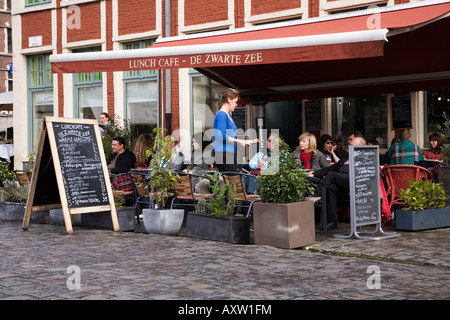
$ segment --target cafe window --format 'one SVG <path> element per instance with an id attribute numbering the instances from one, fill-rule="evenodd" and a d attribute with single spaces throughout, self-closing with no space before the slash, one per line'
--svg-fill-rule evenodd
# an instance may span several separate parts
<path id="1" fill-rule="evenodd" d="M 30 151 L 35 150 L 38 143 L 42 121 L 45 116 L 54 116 L 53 107 L 53 75 L 51 69 L 51 65 L 49 60 L 50 54 L 41 54 L 27 57 L 28 80 L 28 89 L 31 108 L 30 113 L 30 128 L 31 128 L 29 140 L 32 144 L 28 147 Z"/>
<path id="2" fill-rule="evenodd" d="M 103 112 L 102 72 L 89 72 L 87 73 L 80 73 L 74 74 L 74 95 L 75 99 L 74 106 L 74 117 L 83 118 L 88 118 L 92 117 L 98 119 L 101 112 Z M 72 51 L 75 53 L 84 52 L 92 52 L 101 51 L 101 47 L 94 47 Z"/>
<path id="3" fill-rule="evenodd" d="M 125 106 L 124 114 L 129 122 L 131 131 L 131 137 L 136 138 L 143 133 L 151 133 L 154 128 L 158 126 L 159 113 L 158 104 L 159 97 L 158 92 L 158 74 L 157 70 L 137 70 L 135 71 L 128 71 L 124 72 Z M 123 45 L 124 50 L 128 50 L 145 48 L 151 46 L 155 42 L 154 38 L 149 40 L 145 40 L 127 43 Z"/>
<path id="4" fill-rule="evenodd" d="M 426 117 L 425 122 L 425 135 L 424 139 L 425 143 L 424 148 L 429 148 L 430 147 L 428 138 L 430 134 L 434 133 L 439 131 L 436 126 L 438 124 L 442 125 L 445 120 L 442 114 L 446 113 L 448 118 L 450 119 L 450 89 L 441 89 L 439 90 L 433 90 L 425 92 L 425 113 Z M 448 143 L 449 141 L 445 141 Z"/>
<path id="5" fill-rule="evenodd" d="M 379 95 L 359 96 L 339 97 L 333 98 L 333 128 L 332 137 L 340 139 L 347 145 L 347 136 L 351 131 L 359 130 L 364 136 L 367 142 L 379 143 L 380 148 L 387 148 L 387 95 L 381 94 Z"/>
<path id="6" fill-rule="evenodd" d="M 192 101 L 191 106 L 192 118 L 192 133 L 204 132 L 209 129 L 213 129 L 214 125 L 214 117 L 221 107 L 221 102 L 220 93 L 224 91 L 227 88 L 195 71 L 191 71 L 191 93 Z"/>

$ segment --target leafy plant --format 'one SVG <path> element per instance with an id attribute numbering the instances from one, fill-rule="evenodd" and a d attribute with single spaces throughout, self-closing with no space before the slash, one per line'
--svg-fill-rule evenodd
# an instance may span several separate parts
<path id="1" fill-rule="evenodd" d="M 135 142 L 131 134 L 131 125 L 129 119 L 125 120 L 122 127 L 120 117 L 114 114 L 108 123 L 104 126 L 104 130 L 102 140 L 105 155 L 107 156 L 112 153 L 111 143 L 113 138 L 119 136 L 124 138 L 126 143 L 126 148 L 131 149 Z"/>
<path id="2" fill-rule="evenodd" d="M 267 169 L 261 171 L 261 173 L 257 178 L 258 184 L 256 193 L 261 196 L 262 201 L 270 203 L 289 203 L 300 202 L 304 200 L 306 195 L 311 193 L 312 189 L 306 177 L 306 173 L 302 171 L 302 167 L 298 160 L 294 158 L 287 144 L 281 141 L 279 148 L 275 147 L 272 153 L 271 160 Z"/>
<path id="3" fill-rule="evenodd" d="M 214 196 L 208 198 L 204 198 L 200 199 L 196 206 L 196 212 L 208 214 L 219 217 L 224 216 L 228 216 L 233 215 L 237 197 L 236 190 L 236 185 L 233 183 L 228 183 L 221 187 L 219 177 L 219 172 L 210 175 L 211 180 L 210 184 L 212 188 L 212 192 Z"/>
<path id="4" fill-rule="evenodd" d="M 7 180 L 6 180 L 3 187 L 4 193 L 4 200 L 7 202 L 26 202 L 27 200 L 29 187 L 27 186 L 20 186 L 17 181 Z"/>
<path id="5" fill-rule="evenodd" d="M 16 181 L 16 177 L 13 171 L 11 171 L 8 169 L 9 165 L 7 162 L 0 162 L 0 187 L 4 187 L 7 181 Z"/>
<path id="6" fill-rule="evenodd" d="M 442 138 L 444 142 L 444 145 L 441 151 L 442 155 L 443 163 L 446 165 L 450 165 L 450 119 L 446 112 L 444 111 L 442 116 L 445 120 L 441 123 L 436 124 L 436 132 L 440 132 L 439 133 Z"/>
<path id="7" fill-rule="evenodd" d="M 445 207 L 446 193 L 442 185 L 443 184 L 432 183 L 432 182 L 420 180 L 416 181 L 412 180 L 408 182 L 408 188 L 399 190 L 401 197 L 399 200 L 405 202 L 404 210 L 416 211 L 428 209 L 432 209 Z"/>
<path id="8" fill-rule="evenodd" d="M 165 136 L 166 129 L 162 128 L 155 128 L 153 131 L 155 136 L 154 143 L 147 151 L 147 155 L 151 157 L 150 166 L 151 168 L 147 184 L 151 195 L 156 202 L 158 209 L 163 209 L 170 192 L 173 190 L 179 178 L 178 174 L 174 172 L 172 163 L 170 160 L 172 156 L 172 142 L 170 136 Z"/>
<path id="9" fill-rule="evenodd" d="M 125 200 L 123 196 L 115 195 L 114 196 L 114 201 L 115 207 L 116 209 L 120 209 L 124 207 L 125 205 Z"/>

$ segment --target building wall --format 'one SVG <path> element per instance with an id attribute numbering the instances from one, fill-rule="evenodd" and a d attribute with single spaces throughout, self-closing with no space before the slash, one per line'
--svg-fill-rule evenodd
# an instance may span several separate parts
<path id="1" fill-rule="evenodd" d="M 383 3 L 389 6 L 410 1 L 406 0 L 285 0 L 281 1 L 261 0 L 106 0 L 54 0 L 48 4 L 25 7 L 25 1 L 12 1 L 12 16 L 14 47 L 15 96 L 17 118 L 14 122 L 16 136 L 16 167 L 20 168 L 30 152 L 28 128 L 23 128 L 23 123 L 29 123 L 29 102 L 27 96 L 27 77 L 26 56 L 39 53 L 69 53 L 76 49 L 94 46 L 101 46 L 103 50 L 121 50 L 123 42 L 162 37 L 166 37 L 166 30 L 170 36 L 182 35 L 213 30 L 232 29 L 270 22 L 294 19 L 305 19 L 329 15 L 334 11 Z M 171 70 L 170 83 L 166 81 L 167 71 L 160 71 L 160 93 L 161 123 L 163 123 L 167 100 L 166 87 L 170 84 L 171 129 L 183 128 L 189 130 L 190 126 L 190 91 L 188 70 Z M 121 72 L 103 74 L 103 110 L 124 117 L 123 76 Z M 58 75 L 53 78 L 55 116 L 73 117 L 73 75 Z M 165 6 L 166 2 L 170 2 L 170 30 L 167 30 Z M 41 45 L 30 46 L 30 37 L 42 37 Z M 0 89 L 3 82 L 0 78 Z"/>
<path id="2" fill-rule="evenodd" d="M 7 7 L 7 0 L 0 0 L 0 93 L 9 91 L 8 80 L 10 78 L 9 73 L 10 68 L 9 66 L 12 61 L 12 48 L 8 48 L 8 32 L 11 32 L 11 11 Z"/>

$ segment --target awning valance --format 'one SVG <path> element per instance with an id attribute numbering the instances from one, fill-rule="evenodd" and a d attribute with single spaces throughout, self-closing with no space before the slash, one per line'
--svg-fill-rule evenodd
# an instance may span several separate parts
<path id="1" fill-rule="evenodd" d="M 194 68 L 225 85 L 235 87 L 243 93 L 254 94 L 289 94 L 299 92 L 312 94 L 316 90 L 329 90 L 355 86 L 369 86 L 374 82 L 405 83 L 405 78 L 414 82 L 428 80 L 450 79 L 449 59 L 450 49 L 446 41 L 449 35 L 450 0 L 415 2 L 411 4 L 372 9 L 344 14 L 254 27 L 159 39 L 155 45 L 145 49 L 51 55 L 53 73 L 62 73 L 187 68 Z M 440 44 L 432 44 L 438 36 L 442 39 Z"/>

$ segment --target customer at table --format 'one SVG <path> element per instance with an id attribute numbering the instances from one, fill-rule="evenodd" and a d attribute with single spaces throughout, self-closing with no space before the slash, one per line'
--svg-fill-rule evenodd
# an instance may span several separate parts
<path id="1" fill-rule="evenodd" d="M 317 144 L 317 150 L 323 154 L 328 162 L 330 163 L 332 162 L 336 162 L 333 157 L 332 138 L 329 134 L 324 134 L 320 136 L 320 137 Z"/>
<path id="2" fill-rule="evenodd" d="M 279 148 L 280 143 L 285 141 L 280 135 L 276 134 L 271 134 L 268 138 L 266 144 L 267 150 L 265 153 L 261 151 L 255 154 L 249 162 L 249 166 L 251 170 L 250 174 L 255 175 L 253 176 L 246 176 L 245 183 L 246 193 L 252 194 L 256 191 L 258 184 L 257 180 L 254 176 L 258 176 L 261 172 L 267 168 L 270 162 L 272 156 L 272 152 L 277 148 Z"/>
<path id="3" fill-rule="evenodd" d="M 222 105 L 220 110 L 216 114 L 214 120 L 214 140 L 215 162 L 217 168 L 221 171 L 237 172 L 237 161 L 236 157 L 237 149 L 237 143 L 243 147 L 250 145 L 249 141 L 241 139 L 237 139 L 236 131 L 237 127 L 231 115 L 238 105 L 239 95 L 235 89 L 225 89 L 221 94 L 221 101 Z"/>
<path id="4" fill-rule="evenodd" d="M 133 152 L 136 158 L 135 168 L 141 169 L 148 168 L 150 163 L 151 157 L 152 156 L 147 155 L 147 150 L 148 150 L 153 147 L 154 141 L 152 135 L 147 133 L 142 133 L 138 138 Z"/>
<path id="5" fill-rule="evenodd" d="M 260 171 L 267 168 L 271 158 L 271 154 L 273 149 L 278 146 L 280 142 L 284 142 L 284 139 L 280 135 L 270 134 L 266 142 L 266 152 L 260 151 L 253 156 L 249 162 L 249 168 L 253 171 L 249 172 L 254 175 L 259 175 Z M 278 144 L 275 143 L 275 139 L 278 139 Z"/>
<path id="6" fill-rule="evenodd" d="M 388 151 L 386 151 L 383 157 L 383 164 L 389 164 L 389 155 Z M 391 146 L 392 146 L 400 141 L 400 138 L 398 137 L 394 137 L 391 141 L 390 147 Z"/>
<path id="7" fill-rule="evenodd" d="M 112 183 L 112 188 L 116 190 L 128 191 L 132 191 L 132 180 L 131 176 L 128 172 L 135 167 L 136 159 L 135 154 L 125 147 L 125 138 L 118 136 L 112 139 L 112 143 L 111 145 L 113 153 L 106 159 L 108 169 L 110 173 L 116 175 Z"/>
<path id="8" fill-rule="evenodd" d="M 206 135 L 201 132 L 197 132 L 194 136 L 192 140 L 192 145 L 193 149 L 191 152 L 191 161 L 183 171 L 183 172 L 197 175 L 192 178 L 192 182 L 196 193 L 205 194 L 211 193 L 210 180 L 199 177 L 207 172 L 213 162 L 212 157 L 204 154 L 205 150 L 209 143 Z M 224 185 L 222 176 L 220 177 L 222 185 Z"/>
<path id="9" fill-rule="evenodd" d="M 6 132 L 4 131 L 0 131 L 0 144 L 5 144 L 7 142 L 6 137 Z"/>
<path id="10" fill-rule="evenodd" d="M 411 137 L 411 133 L 409 129 L 404 129 L 401 134 L 400 141 L 389 148 L 388 153 L 389 160 L 388 165 L 401 164 L 414 164 L 414 162 L 422 161 L 424 160 L 423 155 L 418 145 L 410 141 Z"/>
<path id="11" fill-rule="evenodd" d="M 344 157 L 348 152 L 345 148 L 343 141 L 340 139 L 334 139 L 332 142 L 333 150 L 335 158 L 334 156 L 335 161 L 333 162 L 338 162 L 340 158 Z"/>
<path id="12" fill-rule="evenodd" d="M 441 136 L 437 133 L 432 133 L 429 137 L 430 149 L 427 150 L 423 152 L 424 159 L 430 161 L 435 161 L 442 162 L 442 156 L 443 140 Z"/>
<path id="13" fill-rule="evenodd" d="M 337 206 L 337 199 L 339 194 L 347 194 L 350 192 L 349 171 L 349 159 L 348 154 L 343 157 L 336 163 L 328 167 L 323 168 L 309 175 L 323 180 L 326 190 L 326 205 L 327 215 L 327 230 L 337 229 L 338 225 Z M 366 143 L 365 139 L 360 137 L 356 137 L 351 140 L 351 145 L 365 145 Z M 315 196 L 321 197 L 322 188 L 317 188 L 315 191 Z"/>
<path id="14" fill-rule="evenodd" d="M 302 165 L 304 169 L 307 169 L 315 171 L 325 167 L 329 166 L 325 155 L 317 150 L 316 138 L 314 134 L 306 132 L 299 136 L 299 148 L 294 151 L 294 155 L 299 161 Z M 329 145 L 332 147 L 330 138 Z"/>

